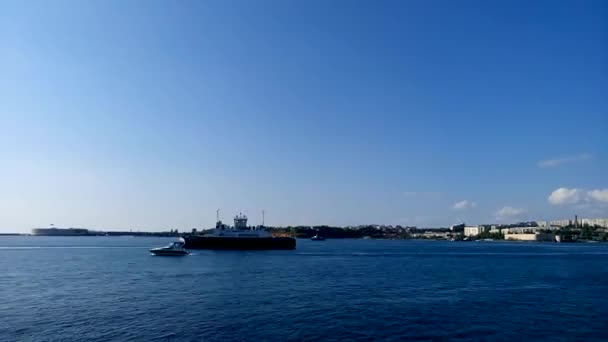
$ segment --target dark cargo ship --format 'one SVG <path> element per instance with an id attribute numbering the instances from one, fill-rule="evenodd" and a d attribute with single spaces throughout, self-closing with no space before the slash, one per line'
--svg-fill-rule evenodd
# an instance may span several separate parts
<path id="1" fill-rule="evenodd" d="M 183 236 L 185 243 L 185 248 L 190 249 L 210 249 L 233 250 L 290 250 L 296 248 L 296 239 L 289 237 L 273 237 L 269 232 L 264 229 L 263 225 L 259 227 L 247 227 L 247 217 L 241 214 L 234 217 L 234 228 L 224 224 L 218 219 L 215 229 L 208 233 L 204 234 L 187 234 Z"/>
<path id="2" fill-rule="evenodd" d="M 32 229 L 32 234 L 38 236 L 84 236 L 95 235 L 87 229 L 81 228 L 57 228 L 54 227 L 50 228 L 36 228 Z"/>

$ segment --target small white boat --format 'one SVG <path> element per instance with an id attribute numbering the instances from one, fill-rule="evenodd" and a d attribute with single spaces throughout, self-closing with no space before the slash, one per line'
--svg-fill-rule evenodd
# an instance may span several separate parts
<path id="1" fill-rule="evenodd" d="M 325 239 L 324 237 L 320 236 L 318 234 L 314 236 L 310 239 L 313 241 L 324 241 Z"/>
<path id="2" fill-rule="evenodd" d="M 150 249 L 150 252 L 155 255 L 162 256 L 182 256 L 190 254 L 184 247 L 185 243 L 182 241 L 178 241 L 170 244 L 166 246 L 157 248 Z"/>

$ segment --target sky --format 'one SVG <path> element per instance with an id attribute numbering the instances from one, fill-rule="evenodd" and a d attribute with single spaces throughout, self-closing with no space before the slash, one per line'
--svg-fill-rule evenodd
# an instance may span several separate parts
<path id="1" fill-rule="evenodd" d="M 358 1 L 354 0 L 162 1 L 5 1 L 0 3 L 0 232 L 28 232 L 35 227 L 57 226 L 123 230 L 186 230 L 213 226 L 218 207 L 225 222 L 240 211 L 249 215 L 251 224 L 261 224 L 261 210 L 266 210 L 266 225 L 342 225 L 381 224 L 438 227 L 463 222 L 474 224 L 584 217 L 608 217 L 608 3 L 604 1 Z"/>

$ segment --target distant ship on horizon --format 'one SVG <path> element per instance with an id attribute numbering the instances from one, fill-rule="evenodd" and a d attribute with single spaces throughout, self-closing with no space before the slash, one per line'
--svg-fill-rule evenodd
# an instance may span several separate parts
<path id="1" fill-rule="evenodd" d="M 247 226 L 247 216 L 241 213 L 234 217 L 234 226 L 232 227 L 222 223 L 219 217 L 219 211 L 218 209 L 216 227 L 209 232 L 204 234 L 195 233 L 183 235 L 185 242 L 185 247 L 191 249 L 221 249 L 244 250 L 261 250 L 284 249 L 296 249 L 296 240 L 291 237 L 275 237 L 266 230 L 263 223 L 261 226 L 253 227 Z"/>
<path id="2" fill-rule="evenodd" d="M 83 236 L 92 235 L 91 231 L 87 229 L 83 228 L 59 228 L 52 226 L 49 228 L 36 228 L 32 229 L 32 234 L 38 236 Z"/>

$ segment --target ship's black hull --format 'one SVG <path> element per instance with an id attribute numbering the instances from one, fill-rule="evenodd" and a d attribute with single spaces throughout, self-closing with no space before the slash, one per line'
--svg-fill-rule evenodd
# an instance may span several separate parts
<path id="1" fill-rule="evenodd" d="M 189 235 L 191 236 L 184 236 L 185 244 L 185 248 L 190 249 L 204 249 L 227 250 L 291 250 L 296 248 L 296 241 L 294 238 L 286 237 L 251 238 L 239 237 L 214 237 Z"/>

